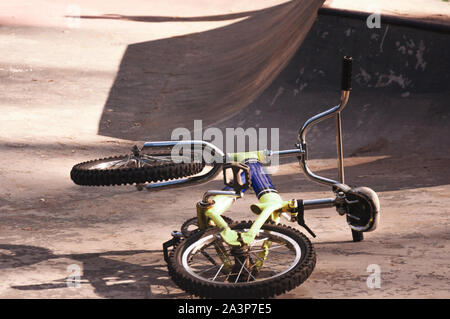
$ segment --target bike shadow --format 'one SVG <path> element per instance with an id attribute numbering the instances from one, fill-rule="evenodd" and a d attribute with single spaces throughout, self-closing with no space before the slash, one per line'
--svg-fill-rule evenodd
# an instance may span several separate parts
<path id="1" fill-rule="evenodd" d="M 122 299 L 143 298 L 161 299 L 166 298 L 189 298 L 190 296 L 178 288 L 169 278 L 162 250 L 145 250 L 109 251 L 98 253 L 64 254 L 55 254 L 49 249 L 40 247 L 23 245 L 0 245 L 0 269 L 4 270 L 10 268 L 29 267 L 44 267 L 44 265 L 36 265 L 42 262 L 56 262 L 63 265 L 64 271 L 69 264 L 60 259 L 68 259 L 81 267 L 80 282 L 82 288 L 88 284 L 92 286 L 95 294 L 104 298 L 118 298 Z M 10 285 L 14 289 L 24 291 L 37 291 L 62 288 L 73 289 L 68 287 L 67 281 L 70 275 L 68 272 L 66 277 L 38 284 L 24 285 Z"/>

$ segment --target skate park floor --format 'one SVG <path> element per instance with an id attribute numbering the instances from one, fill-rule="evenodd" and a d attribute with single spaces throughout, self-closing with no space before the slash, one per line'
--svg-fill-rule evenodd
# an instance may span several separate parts
<path id="1" fill-rule="evenodd" d="M 146 138 L 168 139 L 167 133 L 157 134 L 167 128 L 170 119 L 157 125 L 142 122 L 127 109 L 115 109 L 115 103 L 142 102 L 133 86 L 139 87 L 139 81 L 131 76 L 123 56 L 133 57 L 143 49 L 161 50 L 153 57 L 170 53 L 170 45 L 179 45 L 173 57 L 180 58 L 179 51 L 188 45 L 200 43 L 233 32 L 237 24 L 261 23 L 257 16 L 283 10 L 286 1 L 262 1 L 257 4 L 244 4 L 240 1 L 187 1 L 182 3 L 133 0 L 120 7 L 101 1 L 78 1 L 83 19 L 71 19 L 78 7 L 67 7 L 70 3 L 41 0 L 33 15 L 26 1 L 0 4 L 0 50 L 4 53 L 0 65 L 0 150 L 0 298 L 195 298 L 181 290 L 169 279 L 161 246 L 185 220 L 195 216 L 195 205 L 207 189 L 222 189 L 221 176 L 205 185 L 160 192 L 138 192 L 134 186 L 95 188 L 76 186 L 70 179 L 70 169 L 78 162 L 126 153 L 135 144 L 141 145 Z M 369 88 L 353 90 L 348 107 L 343 113 L 346 179 L 350 184 L 371 187 L 379 194 L 382 210 L 380 224 L 376 231 L 366 234 L 364 242 L 354 243 L 346 221 L 332 209 L 321 209 L 305 213 L 306 223 L 318 236 L 311 239 L 317 252 L 317 265 L 309 279 L 300 286 L 276 298 L 450 298 L 450 155 L 448 151 L 448 91 L 415 92 L 414 87 L 379 91 Z M 213 113 L 205 124 L 223 129 L 229 127 L 280 127 L 281 148 L 291 147 L 296 141 L 297 130 L 306 118 L 336 103 L 339 96 L 339 82 L 334 88 L 325 83 L 321 91 L 304 86 L 290 87 L 291 73 L 283 71 L 251 101 L 223 120 L 215 122 Z M 332 196 L 330 189 L 311 182 L 302 175 L 297 162 L 282 162 L 272 179 L 283 198 L 311 199 Z M 318 151 L 311 154 L 312 171 L 335 178 L 336 160 L 333 156 L 333 123 L 324 123 L 311 133 L 311 143 Z M 250 190 L 226 215 L 238 221 L 255 218 L 248 207 L 257 200 Z M 367 286 L 370 265 L 379 265 L 381 272 L 381 283 L 378 289 Z M 446 3 L 430 1 L 437 9 L 420 18 L 430 21 L 441 21 Z M 74 264 L 81 270 L 81 286 L 69 287 L 66 281 Z M 118 84 L 117 73 L 122 74 L 133 95 L 128 99 Z M 326 1 L 326 7 L 354 10 L 365 9 L 345 6 L 346 1 Z M 388 13 L 402 14 L 400 5 Z M 417 16 L 412 4 L 408 14 Z M 195 116 L 186 115 L 190 125 Z"/>

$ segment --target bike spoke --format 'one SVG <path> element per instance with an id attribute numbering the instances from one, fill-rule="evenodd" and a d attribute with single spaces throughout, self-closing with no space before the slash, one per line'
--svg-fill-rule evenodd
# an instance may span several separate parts
<path id="1" fill-rule="evenodd" d="M 215 265 L 211 267 L 200 271 L 199 270 L 198 274 L 204 273 L 217 267 L 217 265 Z"/>
<path id="2" fill-rule="evenodd" d="M 256 279 L 249 271 L 245 266 L 245 263 L 243 263 L 238 259 L 237 259 L 239 262 L 249 275 L 249 279 L 250 277 L 253 278 L 255 281 Z M 249 280 L 250 279 L 246 280 L 249 281 Z M 242 267 L 241 270 L 242 272 Z"/>
<path id="3" fill-rule="evenodd" d="M 93 170 L 98 169 L 102 170 L 109 169 L 119 169 L 123 168 L 130 167 L 138 168 L 146 166 L 152 166 L 160 162 L 166 162 L 170 163 L 174 160 L 169 156 L 153 156 L 145 154 L 141 154 L 137 157 L 130 155 L 122 159 L 108 162 L 100 163 L 96 165 L 90 167 L 89 169 Z M 184 162 L 189 163 L 191 162 L 190 158 L 186 157 L 181 157 L 179 162 Z"/>
<path id="4" fill-rule="evenodd" d="M 287 249 L 287 246 L 283 245 L 279 245 L 275 246 L 273 245 L 272 247 L 268 248 L 269 251 L 273 250 L 277 248 L 286 247 Z M 255 253 L 258 252 L 266 251 L 263 249 L 259 249 L 257 250 L 253 250 L 251 251 Z"/>
<path id="5" fill-rule="evenodd" d="M 216 281 L 215 280 L 219 274 L 222 269 L 224 265 L 225 264 L 222 264 L 213 278 L 212 281 Z"/>
<path id="6" fill-rule="evenodd" d="M 140 155 L 141 159 L 148 159 L 154 161 L 152 162 L 161 161 L 166 161 L 170 162 L 171 160 L 170 158 L 164 157 L 151 156 L 146 154 L 142 154 Z"/>
<path id="7" fill-rule="evenodd" d="M 202 249 L 201 253 L 204 257 L 214 265 L 216 266 L 217 264 L 215 260 L 206 252 L 203 250 Z"/>
<path id="8" fill-rule="evenodd" d="M 263 242 L 269 239 L 268 237 L 264 237 L 260 239 L 255 239 L 250 245 L 250 247 L 252 247 L 257 244 L 261 242 Z"/>
<path id="9" fill-rule="evenodd" d="M 241 267 L 237 277 L 235 283 L 237 283 L 244 267 L 245 267 L 245 264 L 244 263 L 240 263 L 242 264 L 242 267 Z"/>

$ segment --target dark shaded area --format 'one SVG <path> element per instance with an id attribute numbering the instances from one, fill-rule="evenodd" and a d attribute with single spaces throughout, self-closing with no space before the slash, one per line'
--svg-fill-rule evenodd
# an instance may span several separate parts
<path id="1" fill-rule="evenodd" d="M 378 192 L 383 192 L 394 191 L 402 189 L 411 189 L 444 185 L 448 185 L 448 178 L 450 163 L 450 158 L 426 158 L 415 155 L 408 158 L 390 157 L 375 160 L 372 162 L 356 164 L 346 167 L 345 171 L 346 183 L 352 187 L 363 186 L 368 186 Z M 330 190 L 330 196 L 333 196 L 330 187 L 314 183 L 302 175 L 300 167 L 298 167 L 298 174 L 291 174 L 287 175 L 275 174 L 272 179 L 276 187 L 281 193 L 292 192 L 297 192 L 300 194 L 307 192 Z M 321 176 L 337 179 L 337 169 L 317 169 L 313 171 Z M 351 160 L 355 159 L 347 159 L 347 164 Z"/>
<path id="2" fill-rule="evenodd" d="M 158 16 L 135 16 L 116 14 L 107 14 L 95 16 L 93 15 L 69 16 L 65 16 L 68 17 L 85 19 L 104 20 L 102 19 L 115 20 L 127 21 L 144 22 L 150 22 L 154 23 L 161 22 L 189 22 L 212 21 L 221 21 L 235 19 L 249 16 L 264 12 L 267 9 L 258 10 L 248 11 L 236 13 L 207 16 L 187 17 L 180 17 Z"/>
<path id="3" fill-rule="evenodd" d="M 152 293 L 151 284 L 166 287 L 166 291 L 177 288 L 168 277 L 165 263 L 162 257 L 163 252 L 158 250 L 111 251 L 99 253 L 71 254 L 55 254 L 46 248 L 22 245 L 0 245 L 0 249 L 10 251 L 8 255 L 0 254 L 0 269 L 13 268 L 28 266 L 52 259 L 66 258 L 81 262 L 82 275 L 80 279 L 81 285 L 88 283 L 94 287 L 94 292 L 100 296 L 107 298 L 162 298 L 187 297 L 185 293 L 168 294 Z M 51 282 L 33 285 L 13 286 L 12 288 L 20 290 L 43 290 L 61 288 L 67 288 L 67 278 L 62 278 Z M 141 254 L 145 255 L 152 263 L 144 262 L 145 266 L 112 259 L 107 257 L 132 257 Z M 113 283 L 116 281 L 132 281 L 128 283 Z"/>
<path id="4" fill-rule="evenodd" d="M 403 26 L 409 28 L 416 28 L 420 30 L 423 30 L 435 32 L 440 32 L 450 34 L 450 22 L 442 19 L 442 20 L 437 21 L 430 18 L 425 15 L 423 17 L 417 16 L 413 18 L 409 17 L 404 17 L 396 15 L 382 14 L 381 13 L 380 17 L 383 22 L 390 25 Z M 327 7 L 323 7 L 318 10 L 319 15 L 328 15 L 356 19 L 361 21 L 365 21 L 374 13 L 333 8 Z"/>
<path id="5" fill-rule="evenodd" d="M 367 88 L 380 94 L 389 95 L 394 95 L 399 92 L 424 93 L 438 92 L 442 93 L 448 91 L 450 87 L 448 70 L 450 69 L 450 61 L 442 58 L 450 54 L 450 34 L 435 32 L 428 30 L 413 28 L 403 25 L 391 24 L 389 20 L 381 20 L 380 28 L 368 28 L 365 19 L 358 19 L 329 14 L 331 15 L 319 15 L 317 20 L 304 42 L 286 68 L 284 74 L 276 79 L 293 82 L 298 79 L 302 83 L 308 83 L 307 88 L 321 90 L 326 86 L 335 87 L 339 83 L 341 68 L 340 60 L 345 55 L 353 56 L 353 89 Z"/>
<path id="6" fill-rule="evenodd" d="M 447 102 L 450 98 L 450 92 L 430 93 L 411 93 L 404 98 L 400 93 L 379 93 L 376 89 L 372 90 L 360 88 L 352 91 L 347 107 L 342 112 L 343 126 L 344 156 L 388 155 L 394 157 L 407 157 L 420 154 L 426 157 L 437 157 L 450 158 L 450 150 L 442 146 L 450 144 L 450 131 L 448 125 L 450 110 Z M 247 127 L 279 129 L 279 149 L 292 148 L 297 141 L 298 130 L 308 118 L 339 103 L 339 80 L 333 89 L 325 90 L 320 95 L 316 90 L 298 89 L 301 84 L 295 85 L 287 80 L 276 82 L 254 102 L 236 116 L 222 123 L 221 127 Z M 314 127 L 308 132 L 307 137 L 310 159 L 336 157 L 335 134 L 335 124 L 333 119 L 329 119 Z M 276 104 L 278 108 L 272 107 Z"/>
<path id="7" fill-rule="evenodd" d="M 448 184 L 448 180 L 450 165 L 450 157 L 436 158 L 432 158 L 421 156 L 416 154 L 409 157 L 388 157 L 366 161 L 362 158 L 358 159 L 352 158 L 343 159 L 346 165 L 345 172 L 346 183 L 353 187 L 364 186 L 368 186 L 378 192 L 385 192 L 430 187 Z M 321 191 L 329 191 L 330 198 L 333 195 L 331 187 L 313 182 L 304 175 L 299 165 L 283 159 L 282 164 L 287 162 L 298 170 L 279 171 L 270 176 L 275 187 L 281 194 L 288 193 L 298 193 L 298 198 L 310 199 L 312 198 L 303 198 L 305 193 Z M 205 185 L 196 186 L 192 187 L 193 193 L 201 194 L 206 189 L 219 189 L 223 188 L 223 180 L 214 180 Z M 313 163 L 312 168 L 313 172 L 321 176 L 337 180 L 338 178 L 337 168 L 321 169 L 316 168 L 317 163 Z M 253 189 L 246 192 L 246 197 L 256 200 Z"/>
<path id="8" fill-rule="evenodd" d="M 350 54 L 353 58 L 353 88 L 347 108 L 343 112 L 344 152 L 346 156 L 387 155 L 394 157 L 406 157 L 420 154 L 427 157 L 450 158 L 450 153 L 446 145 L 450 144 L 450 130 L 447 123 L 450 115 L 448 104 L 450 97 L 450 60 L 441 58 L 450 54 L 450 35 L 386 24 L 382 19 L 381 29 L 369 29 L 363 20 L 327 15 L 320 15 L 303 43 L 288 65 L 264 92 L 237 115 L 222 123 L 219 127 L 259 127 L 280 128 L 280 148 L 291 148 L 296 141 L 298 130 L 308 118 L 338 103 L 342 56 Z M 336 152 L 334 120 L 327 120 L 311 130 L 307 137 L 310 149 L 310 158 L 334 157 Z"/>
<path id="9" fill-rule="evenodd" d="M 125 139 L 144 140 L 170 139 L 172 130 L 179 127 L 193 129 L 193 120 L 202 119 L 205 126 L 230 117 L 246 106 L 272 82 L 295 52 L 314 22 L 318 8 L 322 5 L 323 0 L 306 0 L 289 2 L 259 11 L 243 13 L 246 19 L 214 30 L 160 40 L 138 43 L 129 45 L 124 55 L 116 78 L 111 90 L 100 121 L 99 134 Z M 138 19 L 148 21 L 161 20 L 161 17 L 142 17 Z M 197 20 L 209 19 L 196 17 Z M 227 18 L 236 18 L 233 14 Z"/>

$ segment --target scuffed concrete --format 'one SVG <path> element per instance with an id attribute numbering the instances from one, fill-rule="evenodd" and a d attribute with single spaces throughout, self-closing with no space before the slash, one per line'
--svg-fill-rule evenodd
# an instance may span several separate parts
<path id="1" fill-rule="evenodd" d="M 123 139 L 123 131 L 115 130 L 113 138 L 97 135 L 103 112 L 116 112 L 105 107 L 125 50 L 130 43 L 163 40 L 170 37 L 211 31 L 237 23 L 246 18 L 238 14 L 280 4 L 276 1 L 259 2 L 249 7 L 241 1 L 208 2 L 195 8 L 192 1 L 168 2 L 133 0 L 117 7 L 102 1 L 81 1 L 83 12 L 91 15 L 116 14 L 109 19 L 84 19 L 79 29 L 68 28 L 65 2 L 39 1 L 41 14 L 1 16 L 0 49 L 4 54 L 0 65 L 1 105 L 0 124 L 0 298 L 192 298 L 174 285 L 168 276 L 162 253 L 162 243 L 170 238 L 170 232 L 179 228 L 183 221 L 195 215 L 194 206 L 205 190 L 222 188 L 220 177 L 207 185 L 165 192 L 138 192 L 131 186 L 105 188 L 78 187 L 71 182 L 69 173 L 72 166 L 82 161 L 128 152 L 140 135 L 134 121 L 129 121 L 132 139 Z M 236 126 L 280 128 L 281 148 L 293 147 L 300 124 L 308 117 L 336 102 L 341 54 L 338 47 L 319 45 L 335 38 L 346 39 L 342 46 L 360 53 L 355 65 L 355 85 L 348 107 L 343 113 L 347 181 L 353 185 L 366 185 L 377 191 L 381 201 L 382 213 L 380 227 L 360 243 L 353 243 L 346 221 L 331 209 L 307 212 L 306 221 L 319 237 L 312 239 L 317 251 L 318 261 L 315 271 L 304 284 L 278 298 L 449 298 L 450 277 L 449 198 L 450 157 L 448 151 L 448 91 L 436 68 L 446 62 L 435 60 L 436 49 L 430 43 L 433 36 L 385 26 L 368 37 L 378 58 L 370 60 L 361 51 L 364 47 L 358 40 L 358 22 L 343 21 L 337 29 L 328 28 L 332 23 L 319 17 L 313 32 L 288 66 L 272 84 L 246 108 L 217 127 L 223 129 Z M 284 198 L 318 198 L 332 195 L 328 189 L 310 182 L 300 174 L 299 164 L 288 162 L 280 167 L 272 180 Z M 324 123 L 309 133 L 313 171 L 335 178 L 334 126 Z M 236 220 L 254 218 L 248 206 L 256 200 L 250 190 L 226 215 Z M 367 287 L 368 267 L 374 264 L 381 266 L 381 285 L 378 290 Z M 201 15 L 209 16 L 234 14 L 230 20 L 210 21 L 173 20 Z M 402 65 L 402 71 L 377 61 L 388 61 L 393 51 L 410 66 Z M 80 288 L 69 288 L 66 282 L 75 266 L 80 268 Z M 0 13 L 9 12 L 5 8 L 14 4 L 17 12 L 26 13 L 27 2 L 0 2 Z M 125 107 L 109 120 L 114 129 L 115 119 L 133 119 Z M 166 17 L 166 21 L 136 21 L 144 13 L 156 17 Z M 419 79 L 412 74 L 431 74 L 420 92 Z M 392 82 L 387 86 L 374 88 L 383 74 L 383 83 Z M 44 16 L 46 6 L 59 9 Z M 140 83 L 132 82 L 138 94 Z"/>

